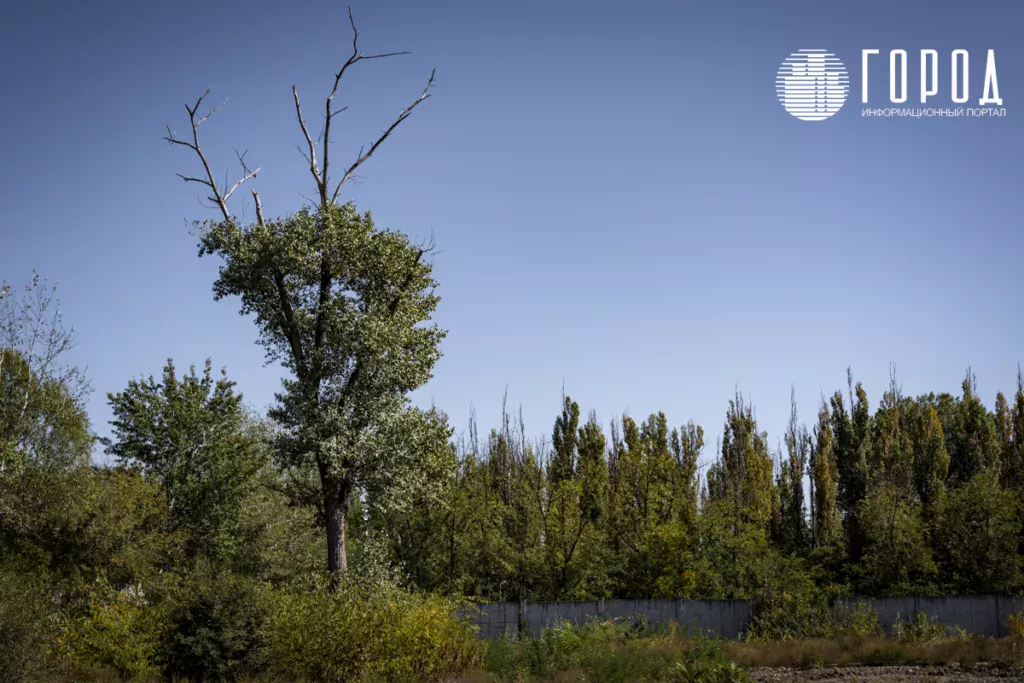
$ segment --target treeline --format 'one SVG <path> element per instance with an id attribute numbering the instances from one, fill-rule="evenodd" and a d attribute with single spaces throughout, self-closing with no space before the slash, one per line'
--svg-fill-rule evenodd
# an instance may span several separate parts
<path id="1" fill-rule="evenodd" d="M 346 575 L 328 576 L 322 512 L 304 499 L 311 471 L 284 467 L 275 455 L 280 427 L 247 409 L 234 383 L 207 364 L 183 372 L 169 361 L 161 373 L 132 381 L 108 398 L 114 417 L 109 438 L 96 439 L 85 407 L 90 388 L 82 372 L 66 361 L 75 336 L 62 325 L 53 290 L 36 278 L 23 291 L 0 282 L 0 680 L 13 683 L 46 680 L 249 680 L 355 680 L 440 681 L 478 665 L 483 644 L 455 616 L 453 600 L 408 590 L 373 544 L 361 543 Z M 108 466 L 92 461 L 97 446 L 106 452 Z"/>
<path id="2" fill-rule="evenodd" d="M 440 499 L 423 501 L 395 515 L 358 511 L 370 537 L 386 538 L 394 561 L 418 587 L 493 600 L 592 599 L 602 597 L 758 598 L 774 590 L 791 591 L 810 583 L 819 591 L 870 596 L 914 594 L 1019 593 L 1024 590 L 1022 493 L 1024 489 L 1024 392 L 1020 376 L 1011 402 L 999 392 L 992 412 L 985 407 L 969 370 L 958 395 L 932 393 L 914 398 L 903 395 L 895 378 L 873 405 L 862 383 L 852 381 L 821 403 L 810 427 L 800 422 L 794 400 L 787 432 L 777 448 L 758 425 L 752 408 L 739 393 L 728 405 L 712 463 L 705 463 L 708 437 L 700 425 L 671 426 L 663 412 L 638 422 L 629 416 L 613 421 L 607 434 L 592 412 L 585 420 L 577 403 L 566 397 L 548 440 L 528 440 L 521 421 L 506 415 L 503 424 L 482 437 L 473 418 L 468 435 L 453 446 L 453 462 Z"/>
<path id="3" fill-rule="evenodd" d="M 452 615 L 457 597 L 478 600 L 586 599 L 620 597 L 746 598 L 755 600 L 751 633 L 764 638 L 819 636 L 847 628 L 828 600 L 836 594 L 1021 593 L 1023 574 L 1024 390 L 1019 375 L 1012 403 L 999 393 L 989 412 L 969 371 L 960 393 L 904 397 L 894 379 L 873 408 L 865 388 L 853 382 L 821 404 L 811 427 L 799 422 L 795 401 L 782 445 L 774 449 L 742 395 L 731 401 L 711 459 L 705 429 L 692 423 L 671 427 L 664 413 L 615 420 L 607 430 L 566 396 L 549 438 L 530 440 L 520 418 L 506 414 L 500 426 L 481 435 L 473 418 L 467 435 L 456 438 L 439 410 L 408 412 L 386 432 L 372 432 L 363 467 L 373 468 L 346 511 L 347 569 L 330 572 L 321 464 L 283 450 L 295 433 L 276 419 L 248 410 L 234 382 L 207 365 L 182 372 L 170 360 L 159 375 L 139 378 L 107 398 L 114 416 L 109 437 L 96 439 L 84 404 L 90 389 L 82 371 L 64 363 L 74 335 L 61 325 L 52 291 L 35 279 L 21 294 L 6 285 L 0 294 L 0 678 L 33 681 L 59 668 L 76 677 L 95 668 L 129 679 L 157 674 L 215 681 L 269 671 L 284 679 L 351 679 L 402 663 L 428 667 L 387 679 L 438 680 L 479 663 L 480 645 Z M 92 462 L 97 445 L 107 454 L 107 465 Z M 423 619 L 438 620 L 427 638 L 421 628 Z"/>

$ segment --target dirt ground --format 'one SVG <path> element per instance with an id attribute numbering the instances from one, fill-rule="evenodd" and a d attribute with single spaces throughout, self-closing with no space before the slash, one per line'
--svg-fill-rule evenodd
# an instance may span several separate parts
<path id="1" fill-rule="evenodd" d="M 969 669 L 954 666 L 920 667 L 895 666 L 891 667 L 857 667 L 806 669 L 755 668 L 749 671 L 753 679 L 759 683 L 900 683 L 904 681 L 926 683 L 1008 683 L 1012 681 L 1024 681 L 1024 671 L 980 665 Z"/>

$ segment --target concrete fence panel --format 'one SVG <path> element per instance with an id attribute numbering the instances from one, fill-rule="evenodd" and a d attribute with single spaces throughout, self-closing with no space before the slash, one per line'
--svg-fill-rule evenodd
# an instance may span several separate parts
<path id="1" fill-rule="evenodd" d="M 655 625 L 665 625 L 673 621 L 693 633 L 712 634 L 731 639 L 740 639 L 750 619 L 750 604 L 743 600 L 689 600 L 618 599 L 603 601 L 568 602 L 507 602 L 482 604 L 470 612 L 481 637 L 490 639 L 519 632 L 527 632 L 539 637 L 543 629 L 557 626 L 567 622 L 578 625 L 598 617 Z M 891 634 L 898 619 L 909 621 L 920 612 L 948 627 L 955 627 L 977 636 L 1004 637 L 1009 635 L 1008 616 L 1024 611 L 1024 597 L 977 595 L 971 596 L 861 598 L 842 598 L 837 604 L 852 610 L 859 602 L 875 611 L 884 630 Z"/>

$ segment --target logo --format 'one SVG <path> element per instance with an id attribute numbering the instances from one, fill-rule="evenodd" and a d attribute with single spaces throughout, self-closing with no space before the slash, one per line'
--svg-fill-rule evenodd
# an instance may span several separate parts
<path id="1" fill-rule="evenodd" d="M 845 67 L 837 56 L 823 49 L 802 49 L 787 58 L 778 69 L 776 81 L 777 95 L 784 108 L 793 116 L 806 121 L 822 121 L 834 115 L 843 105 L 849 92 L 849 77 Z"/>
<path id="2" fill-rule="evenodd" d="M 1007 115 L 999 89 L 995 50 L 987 49 L 982 60 L 965 49 L 954 49 L 947 56 L 934 49 L 927 48 L 914 52 L 904 49 L 890 49 L 886 61 L 879 48 L 860 49 L 861 117 L 906 118 L 1001 118 Z M 819 121 L 830 118 L 842 108 L 850 92 L 850 77 L 844 64 L 837 55 L 823 49 L 801 49 L 785 59 L 777 71 L 776 80 L 777 97 L 787 112 L 800 120 Z M 878 102 L 881 88 L 869 89 L 869 81 L 874 84 L 887 72 L 888 78 L 888 97 L 886 103 Z"/>

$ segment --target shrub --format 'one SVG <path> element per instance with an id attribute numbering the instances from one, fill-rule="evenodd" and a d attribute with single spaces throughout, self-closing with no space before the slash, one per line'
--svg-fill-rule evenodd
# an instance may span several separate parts
<path id="1" fill-rule="evenodd" d="M 747 683 L 752 680 L 745 670 L 732 662 L 724 664 L 719 662 L 697 662 L 695 663 L 678 663 L 669 669 L 663 679 L 667 683 Z"/>
<path id="2" fill-rule="evenodd" d="M 468 670 L 479 662 L 482 644 L 465 621 L 454 616 L 455 603 L 440 597 L 410 593 L 394 588 L 370 589 L 346 583 L 334 590 L 321 584 L 308 591 L 284 590 L 271 594 L 271 611 L 266 631 L 272 669 L 280 676 L 318 681 L 441 681 Z"/>
<path id="3" fill-rule="evenodd" d="M 164 601 L 167 629 L 162 647 L 163 668 L 170 677 L 183 677 L 193 680 L 232 680 L 244 675 L 256 673 L 265 663 L 264 627 L 267 609 L 259 586 L 245 577 L 228 573 L 203 571 L 183 579 L 169 592 Z"/>
<path id="4" fill-rule="evenodd" d="M 45 591 L 38 584 L 12 572 L 0 570 L 0 680 L 12 683 L 17 683 L 41 680 L 52 668 L 51 644 L 57 632 L 56 616 Z"/>
<path id="5" fill-rule="evenodd" d="M 101 581 L 87 588 L 88 598 L 87 615 L 68 621 L 61 639 L 72 668 L 105 667 L 115 671 L 122 679 L 136 680 L 157 671 L 158 655 L 165 630 L 164 617 L 159 608 L 148 599 L 139 585 L 118 590 Z"/>
<path id="6" fill-rule="evenodd" d="M 1010 615 L 1008 619 L 1008 629 L 1011 637 L 1018 638 L 1024 638 L 1024 610 Z"/>
<path id="7" fill-rule="evenodd" d="M 773 641 L 792 639 L 858 637 L 882 635 L 882 631 L 877 613 L 865 604 L 858 602 L 852 609 L 840 604 L 834 604 L 823 592 L 813 589 L 808 591 L 782 592 L 762 597 L 753 604 L 754 614 L 746 634 L 747 639 L 754 642 Z"/>
<path id="8" fill-rule="evenodd" d="M 951 639 L 966 639 L 966 634 L 963 630 L 956 627 L 947 627 L 937 621 L 937 616 L 930 619 L 924 612 L 918 612 L 912 620 L 904 621 L 899 614 L 893 627 L 893 637 L 901 643 L 924 644 L 933 643 Z"/>
<path id="9" fill-rule="evenodd" d="M 650 628 L 609 620 L 593 620 L 582 626 L 574 626 L 568 623 L 544 630 L 539 637 L 501 638 L 489 644 L 484 663 L 485 669 L 500 680 L 515 681 L 544 680 L 575 680 L 574 675 L 580 679 L 616 683 L 641 680 L 676 682 L 726 683 L 745 680 L 743 669 L 725 662 L 726 642 L 721 640 L 702 636 L 688 637 L 672 624 L 665 628 Z"/>

